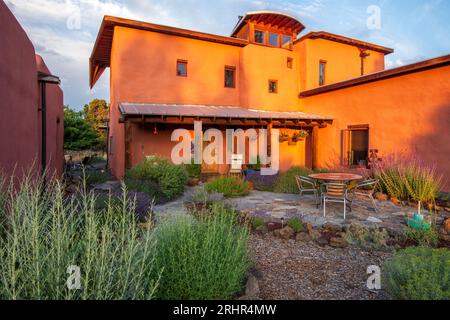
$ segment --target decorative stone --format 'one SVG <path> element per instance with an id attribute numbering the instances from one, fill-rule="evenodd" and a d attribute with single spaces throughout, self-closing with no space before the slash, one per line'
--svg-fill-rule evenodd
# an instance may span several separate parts
<path id="1" fill-rule="evenodd" d="M 447 234 L 450 234 L 450 218 L 448 218 L 444 221 L 443 226 L 443 227 Z"/>
<path id="2" fill-rule="evenodd" d="M 379 200 L 386 201 L 388 200 L 388 196 L 385 194 L 379 192 L 375 194 L 375 198 Z"/>
<path id="3" fill-rule="evenodd" d="M 313 240 L 317 240 L 322 236 L 320 232 L 316 230 L 312 230 L 310 233 L 310 235 Z"/>
<path id="4" fill-rule="evenodd" d="M 324 246 L 329 244 L 329 241 L 327 237 L 323 236 L 322 236 L 320 237 L 315 241 L 319 244 L 319 245 Z"/>
<path id="5" fill-rule="evenodd" d="M 271 215 L 272 217 L 277 219 L 281 219 L 286 217 L 286 213 L 285 212 L 281 212 L 282 211 L 278 212 L 272 212 Z"/>
<path id="6" fill-rule="evenodd" d="M 375 217 L 370 217 L 366 219 L 368 220 L 366 221 L 373 223 L 382 223 L 383 221 Z"/>
<path id="7" fill-rule="evenodd" d="M 307 233 L 303 232 L 299 233 L 298 233 L 296 237 L 296 241 L 301 242 L 309 242 L 311 240 L 311 236 Z"/>
<path id="8" fill-rule="evenodd" d="M 268 222 L 266 225 L 269 232 L 274 231 L 282 228 L 282 227 L 281 223 L 273 222 Z"/>
<path id="9" fill-rule="evenodd" d="M 306 229 L 304 229 L 310 236 L 313 230 L 314 230 L 312 224 L 308 223 L 304 223 L 304 228 Z"/>
<path id="10" fill-rule="evenodd" d="M 258 297 L 260 292 L 259 284 L 257 279 L 254 275 L 250 275 L 247 281 L 245 291 L 245 296 L 249 297 L 247 298 Z"/>
<path id="11" fill-rule="evenodd" d="M 390 199 L 393 204 L 396 205 L 401 205 L 401 201 L 397 198 L 395 197 L 391 197 L 391 199 Z"/>
<path id="12" fill-rule="evenodd" d="M 268 233 L 268 229 L 266 225 L 262 225 L 262 226 L 257 227 L 255 230 L 256 233 L 260 234 L 264 234 Z"/>
<path id="13" fill-rule="evenodd" d="M 337 224 L 331 223 L 325 223 L 322 228 L 327 231 L 334 233 L 341 232 L 343 227 Z"/>
<path id="14" fill-rule="evenodd" d="M 287 226 L 282 229 L 279 229 L 274 231 L 274 235 L 280 238 L 285 240 L 289 240 L 295 233 L 295 232 L 291 227 Z"/>
<path id="15" fill-rule="evenodd" d="M 344 238 L 340 237 L 332 237 L 330 240 L 329 244 L 331 247 L 338 248 L 344 248 L 348 246 L 348 244 L 346 240 Z"/>

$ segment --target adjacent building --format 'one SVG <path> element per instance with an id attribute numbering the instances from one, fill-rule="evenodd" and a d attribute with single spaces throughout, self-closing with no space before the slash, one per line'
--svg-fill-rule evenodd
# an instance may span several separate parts
<path id="1" fill-rule="evenodd" d="M 393 49 L 326 32 L 311 32 L 303 35 L 304 25 L 294 17 L 276 12 L 261 11 L 249 13 L 241 17 L 229 37 L 107 16 L 103 20 L 90 60 L 90 86 L 93 87 L 106 68 L 110 67 L 110 89 L 109 166 L 115 177 L 122 178 L 127 169 L 143 160 L 146 155 L 158 154 L 169 158 L 175 142 L 170 139 L 172 131 L 178 127 L 192 130 L 194 121 L 202 121 L 204 128 L 213 127 L 223 130 L 230 128 L 277 128 L 289 134 L 302 129 L 310 133 L 304 142 L 280 144 L 281 171 L 296 165 L 312 167 L 367 164 L 370 150 L 376 150 L 379 157 L 395 152 L 404 152 L 435 166 L 446 176 L 450 176 L 450 148 L 448 141 L 450 134 L 450 55 L 394 69 L 385 70 L 385 56 L 392 53 Z M 227 173 L 229 165 L 204 165 L 203 172 Z"/>

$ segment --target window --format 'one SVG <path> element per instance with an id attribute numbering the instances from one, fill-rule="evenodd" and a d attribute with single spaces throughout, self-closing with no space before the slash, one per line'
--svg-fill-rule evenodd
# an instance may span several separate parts
<path id="1" fill-rule="evenodd" d="M 269 80 L 269 93 L 278 93 L 278 81 L 276 80 Z"/>
<path id="2" fill-rule="evenodd" d="M 293 69 L 293 58 L 289 57 L 287 59 L 287 68 L 292 69 Z"/>
<path id="3" fill-rule="evenodd" d="M 326 65 L 326 61 L 320 61 L 319 66 L 319 86 L 321 86 L 325 85 L 325 79 Z"/>
<path id="4" fill-rule="evenodd" d="M 225 87 L 228 88 L 235 88 L 235 73 L 236 69 L 235 67 L 227 66 L 225 68 Z"/>
<path id="5" fill-rule="evenodd" d="M 282 46 L 283 48 L 288 47 L 290 48 L 291 46 L 292 37 L 290 36 L 282 35 Z"/>
<path id="6" fill-rule="evenodd" d="M 255 41 L 256 43 L 265 44 L 265 33 L 264 31 L 256 30 L 255 29 L 255 33 L 254 35 Z"/>
<path id="7" fill-rule="evenodd" d="M 187 77 L 187 63 L 189 63 L 185 60 L 177 60 L 177 76 L 183 77 Z"/>
<path id="8" fill-rule="evenodd" d="M 279 45 L 279 35 L 274 33 L 269 33 L 269 45 L 271 46 L 278 47 Z"/>

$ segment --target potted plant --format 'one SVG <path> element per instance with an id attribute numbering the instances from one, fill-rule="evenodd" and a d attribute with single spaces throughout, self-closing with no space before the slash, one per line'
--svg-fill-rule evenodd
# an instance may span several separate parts
<path id="1" fill-rule="evenodd" d="M 305 130 L 301 130 L 299 131 L 294 133 L 293 137 L 292 135 L 292 140 L 296 142 L 301 141 L 302 141 L 307 137 L 309 136 L 309 132 Z"/>
<path id="2" fill-rule="evenodd" d="M 247 176 L 261 171 L 261 161 L 260 156 L 257 156 L 255 164 L 247 164 L 246 168 L 248 169 L 244 170 L 244 175 Z"/>
<path id="3" fill-rule="evenodd" d="M 289 136 L 288 134 L 284 132 L 280 132 L 279 141 L 280 143 L 285 142 L 289 140 Z"/>

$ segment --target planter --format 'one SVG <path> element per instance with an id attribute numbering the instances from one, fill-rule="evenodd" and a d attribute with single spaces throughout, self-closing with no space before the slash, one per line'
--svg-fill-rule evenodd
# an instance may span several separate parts
<path id="1" fill-rule="evenodd" d="M 287 136 L 280 136 L 279 138 L 279 142 L 281 143 L 289 141 L 289 137 Z"/>
<path id="2" fill-rule="evenodd" d="M 427 230 L 431 228 L 432 224 L 432 222 L 425 219 L 425 217 L 423 214 L 413 213 L 415 214 L 410 213 L 405 217 L 405 221 L 408 226 L 414 229 L 421 230 Z"/>

